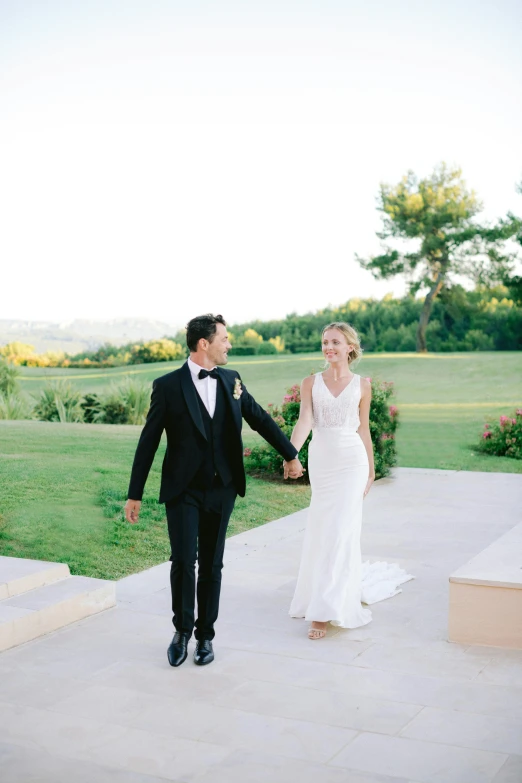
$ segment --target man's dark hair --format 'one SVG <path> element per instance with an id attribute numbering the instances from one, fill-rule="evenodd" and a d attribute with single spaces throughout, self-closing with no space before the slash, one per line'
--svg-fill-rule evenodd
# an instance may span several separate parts
<path id="1" fill-rule="evenodd" d="M 216 332 L 216 325 L 219 323 L 225 326 L 227 325 L 222 315 L 205 314 L 194 318 L 189 321 L 186 328 L 186 340 L 189 351 L 194 352 L 197 350 L 199 340 L 202 338 L 212 342 Z"/>

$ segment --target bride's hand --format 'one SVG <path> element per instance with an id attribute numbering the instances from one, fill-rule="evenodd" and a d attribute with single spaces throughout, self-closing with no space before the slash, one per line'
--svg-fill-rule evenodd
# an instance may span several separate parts
<path id="1" fill-rule="evenodd" d="M 298 458 L 296 458 L 288 462 L 283 460 L 284 476 L 285 481 L 287 478 L 296 479 L 302 477 L 304 470 Z"/>
<path id="2" fill-rule="evenodd" d="M 368 479 L 364 492 L 364 497 L 366 497 L 375 479 L 375 475 L 371 475 Z"/>

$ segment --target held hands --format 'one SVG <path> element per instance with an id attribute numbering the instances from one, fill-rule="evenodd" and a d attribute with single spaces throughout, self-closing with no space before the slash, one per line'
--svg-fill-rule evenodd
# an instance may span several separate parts
<path id="1" fill-rule="evenodd" d="M 136 524 L 139 520 L 139 516 L 141 505 L 141 501 L 136 500 L 128 499 L 126 503 L 124 508 L 125 516 L 126 520 L 131 524 Z"/>
<path id="2" fill-rule="evenodd" d="M 365 488 L 363 497 L 366 497 L 375 479 L 375 474 L 369 476 L 367 483 Z"/>
<path id="3" fill-rule="evenodd" d="M 304 470 L 297 456 L 295 459 L 288 461 L 283 461 L 284 473 L 284 478 L 285 480 L 290 477 L 291 479 L 295 479 L 299 478 L 304 474 Z"/>

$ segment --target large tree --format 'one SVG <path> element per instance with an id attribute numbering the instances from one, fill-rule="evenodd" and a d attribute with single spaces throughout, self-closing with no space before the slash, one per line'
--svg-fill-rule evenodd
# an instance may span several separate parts
<path id="1" fill-rule="evenodd" d="M 417 331 L 417 351 L 426 352 L 426 330 L 434 300 L 445 286 L 449 285 L 455 276 L 468 278 L 476 284 L 490 285 L 503 280 L 513 271 L 517 251 L 509 246 L 508 240 L 522 232 L 522 221 L 511 214 L 493 225 L 479 223 L 475 219 L 482 207 L 475 193 L 467 188 L 459 168 L 450 168 L 443 163 L 438 166 L 430 176 L 421 180 L 411 171 L 395 186 L 381 184 L 377 207 L 382 214 L 383 228 L 377 235 L 383 243 L 383 254 L 365 259 L 356 256 L 358 262 L 378 279 L 387 279 L 401 274 L 406 277 L 410 292 L 414 295 L 421 289 L 428 289 L 420 315 Z"/>

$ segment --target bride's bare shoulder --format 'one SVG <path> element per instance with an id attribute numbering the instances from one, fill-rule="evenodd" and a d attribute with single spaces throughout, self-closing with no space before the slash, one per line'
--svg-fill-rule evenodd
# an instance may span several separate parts
<path id="1" fill-rule="evenodd" d="M 315 377 L 315 375 L 308 375 L 302 380 L 301 385 L 301 391 L 311 389 L 314 383 Z"/>
<path id="2" fill-rule="evenodd" d="M 360 379 L 361 389 L 363 394 L 368 393 L 372 394 L 371 393 L 371 383 L 370 379 L 359 375 Z"/>
<path id="3" fill-rule="evenodd" d="M 309 375 L 304 378 L 301 383 L 300 389 L 301 397 L 302 399 L 309 398 L 311 399 L 312 393 L 312 388 L 314 383 L 315 377 L 314 375 Z"/>

